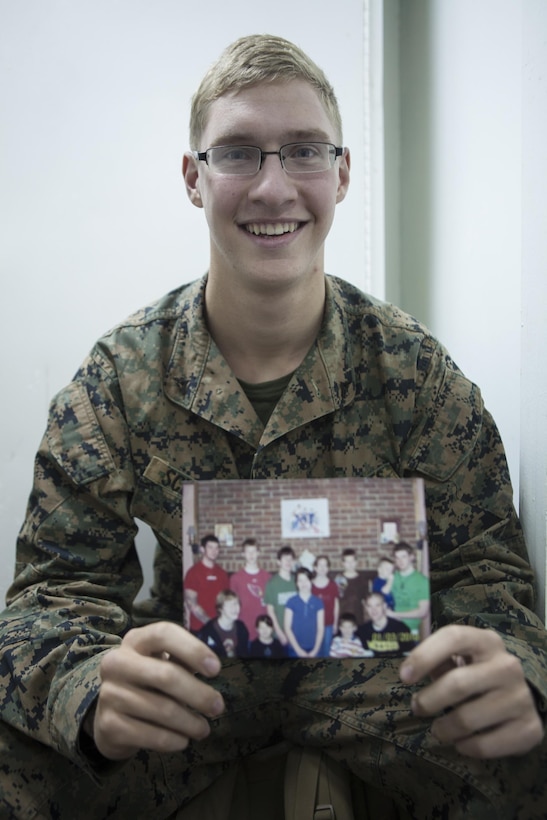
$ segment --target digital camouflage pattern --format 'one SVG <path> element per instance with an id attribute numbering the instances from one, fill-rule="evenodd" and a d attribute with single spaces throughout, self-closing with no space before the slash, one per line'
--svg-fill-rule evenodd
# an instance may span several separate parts
<path id="1" fill-rule="evenodd" d="M 319 745 L 365 780 L 386 790 L 412 817 L 546 818 L 546 746 L 521 758 L 476 763 L 436 744 L 425 721 L 414 718 L 409 710 L 410 688 L 400 685 L 395 661 L 351 661 L 229 662 L 216 683 L 229 705 L 208 739 L 179 754 L 161 756 L 143 751 L 127 764 L 110 764 L 80 744 L 80 726 L 98 693 L 101 653 L 117 644 L 129 627 L 162 617 L 181 622 L 181 483 L 188 479 L 378 476 L 421 476 L 425 481 L 431 566 L 433 628 L 452 622 L 495 628 L 521 663 L 543 713 L 547 703 L 546 631 L 534 611 L 534 581 L 513 502 L 503 447 L 477 387 L 467 380 L 426 328 L 397 309 L 366 296 L 343 281 L 328 276 L 325 317 L 319 337 L 290 382 L 265 429 L 207 331 L 203 315 L 205 279 L 179 289 L 111 331 L 98 342 L 70 384 L 52 402 L 48 426 L 36 459 L 35 482 L 17 548 L 16 575 L 2 620 L 0 780 L 5 817 L 74 817 L 74 806 L 86 802 L 86 817 L 168 817 L 221 773 L 231 761 L 284 738 L 297 744 Z M 148 602 L 132 607 L 143 578 L 133 542 L 139 520 L 151 526 L 157 537 L 154 587 Z"/>

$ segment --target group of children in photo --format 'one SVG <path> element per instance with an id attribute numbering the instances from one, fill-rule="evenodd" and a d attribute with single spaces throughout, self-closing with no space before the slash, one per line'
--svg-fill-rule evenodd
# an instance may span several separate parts
<path id="1" fill-rule="evenodd" d="M 254 657 L 258 658 L 311 657 L 354 658 L 399 656 L 408 653 L 421 638 L 420 629 L 429 612 L 429 585 L 427 577 L 415 568 L 415 550 L 405 542 L 393 545 L 393 557 L 383 556 L 378 563 L 376 576 L 372 580 L 357 568 L 357 552 L 350 548 L 344 549 L 341 556 L 342 570 L 332 574 L 329 556 L 307 556 L 310 560 L 303 566 L 303 555 L 297 560 L 293 547 L 285 545 L 277 552 L 278 572 L 273 575 L 259 566 L 259 547 L 255 538 L 247 538 L 243 544 L 244 567 L 230 575 L 217 564 L 220 545 L 216 536 L 208 535 L 201 540 L 201 559 L 187 571 L 184 581 L 184 593 L 187 624 L 192 631 L 221 657 Z"/>

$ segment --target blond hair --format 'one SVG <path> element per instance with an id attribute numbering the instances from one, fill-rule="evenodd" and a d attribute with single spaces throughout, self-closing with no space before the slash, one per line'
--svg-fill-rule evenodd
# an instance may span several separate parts
<path id="1" fill-rule="evenodd" d="M 236 599 L 239 601 L 239 597 L 235 591 L 228 589 L 226 589 L 219 592 L 216 597 L 215 603 L 217 614 L 219 615 L 221 614 L 224 603 L 229 600 Z"/>
<path id="2" fill-rule="evenodd" d="M 335 129 L 338 140 L 342 141 L 342 125 L 338 103 L 333 88 L 322 70 L 296 45 L 281 37 L 266 34 L 244 36 L 227 47 L 205 75 L 192 99 L 190 121 L 190 147 L 194 150 L 199 150 L 199 144 L 206 122 L 210 105 L 218 98 L 229 92 L 236 92 L 246 87 L 262 83 L 300 79 L 306 81 L 316 90 Z"/>

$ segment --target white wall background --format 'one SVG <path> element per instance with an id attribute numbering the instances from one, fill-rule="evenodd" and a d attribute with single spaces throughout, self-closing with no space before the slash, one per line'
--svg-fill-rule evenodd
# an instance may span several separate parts
<path id="1" fill-rule="evenodd" d="M 345 142 L 353 147 L 353 186 L 338 215 L 327 250 L 327 268 L 364 288 L 366 263 L 364 221 L 365 200 L 364 161 L 368 148 L 364 133 L 364 0 L 345 0 L 342 14 L 327 0 L 315 0 L 313 4 L 282 0 L 269 4 L 216 0 L 197 6 L 177 0 L 0 0 L 0 192 L 2 319 L 0 326 L 2 402 L 0 433 L 0 601 L 12 576 L 15 541 L 30 488 L 34 453 L 42 435 L 50 396 L 68 381 L 97 337 L 126 315 L 183 282 L 203 275 L 208 262 L 208 240 L 203 214 L 188 203 L 179 170 L 182 154 L 186 149 L 189 100 L 206 69 L 226 45 L 243 34 L 266 32 L 282 35 L 298 43 L 323 67 L 337 91 L 345 127 Z"/>
<path id="2" fill-rule="evenodd" d="M 547 533 L 547 150 L 547 3 L 543 0 L 526 0 L 522 30 L 522 292 L 521 437 L 521 515 L 533 563 L 537 569 L 541 594 L 539 611 L 547 617 L 546 597 Z"/>
<path id="3" fill-rule="evenodd" d="M 366 128 L 366 111 L 380 105 L 381 76 L 366 84 L 368 8 L 381 8 L 381 0 L 347 0 L 335 7 L 327 0 L 280 0 L 272 7 L 234 0 L 228 6 L 219 0 L 191 9 L 181 0 L 0 0 L 0 272 L 2 288 L 2 423 L 0 427 L 0 601 L 11 578 L 15 541 L 30 487 L 33 456 L 43 429 L 50 396 L 68 380 L 97 336 L 134 309 L 206 270 L 209 243 L 202 214 L 187 203 L 178 167 L 186 146 L 189 99 L 205 70 L 227 43 L 244 33 L 267 31 L 294 39 L 322 65 L 338 92 L 345 124 L 345 142 L 352 148 L 353 179 L 349 197 L 340 207 L 327 252 L 327 268 L 383 296 L 382 248 L 367 244 L 381 237 L 382 221 L 363 229 L 382 163 L 381 148 Z M 547 492 L 546 278 L 547 103 L 545 99 L 547 4 L 541 0 L 383 0 L 386 23 L 386 280 L 387 296 L 428 322 L 463 369 L 478 382 L 503 434 L 515 486 L 522 469 L 521 508 L 535 563 L 544 589 Z"/>
<path id="4" fill-rule="evenodd" d="M 521 119 L 520 114 L 521 50 L 521 4 L 512 0 L 463 0 L 440 2 L 434 0 L 403 1 L 400 5 L 401 117 L 401 253 L 400 304 L 426 322 L 443 341 L 460 367 L 481 386 L 487 406 L 494 410 L 510 462 L 513 481 L 518 486 L 520 390 Z"/>
<path id="5" fill-rule="evenodd" d="M 539 613 L 545 614 L 547 475 L 547 186 L 547 2 L 536 0 L 385 0 L 387 105 L 386 110 L 387 157 L 386 212 L 388 221 L 387 296 L 426 322 L 446 345 L 461 368 L 481 386 L 485 402 L 497 421 L 507 452 L 517 503 L 521 476 L 520 508 L 532 559 L 539 577 Z"/>

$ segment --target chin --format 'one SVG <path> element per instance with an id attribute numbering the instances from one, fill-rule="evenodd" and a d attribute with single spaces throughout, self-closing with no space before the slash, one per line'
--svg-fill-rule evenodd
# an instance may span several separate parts
<path id="1" fill-rule="evenodd" d="M 282 265 L 266 266 L 260 269 L 252 271 L 250 275 L 251 282 L 263 288 L 276 289 L 280 288 L 293 287 L 304 284 L 310 285 L 314 281 L 318 281 L 323 279 L 323 269 L 307 268 L 299 269 L 289 262 Z"/>

